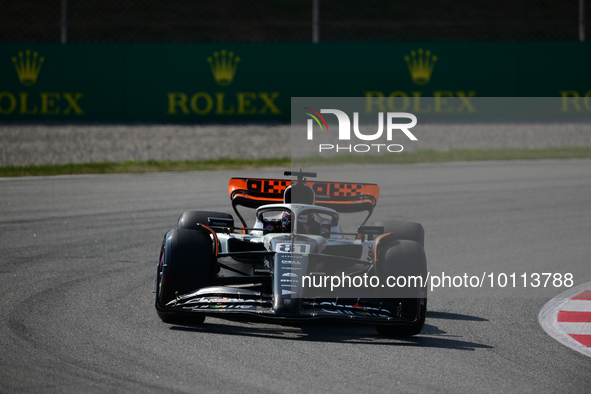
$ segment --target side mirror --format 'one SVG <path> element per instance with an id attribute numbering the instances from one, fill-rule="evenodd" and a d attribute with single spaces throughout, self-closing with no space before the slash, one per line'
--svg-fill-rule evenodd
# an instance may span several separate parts
<path id="1" fill-rule="evenodd" d="M 362 236 L 363 240 L 367 234 L 369 240 L 373 240 L 374 237 L 379 235 L 384 234 L 385 230 L 384 226 L 367 226 L 363 225 L 365 226 L 359 226 L 358 229 L 357 233 Z"/>

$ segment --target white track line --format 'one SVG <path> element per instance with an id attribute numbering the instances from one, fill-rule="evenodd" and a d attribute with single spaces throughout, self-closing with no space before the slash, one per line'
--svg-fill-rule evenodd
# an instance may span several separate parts
<path id="1" fill-rule="evenodd" d="M 568 300 L 561 308 L 562 311 L 591 311 L 591 300 Z"/>

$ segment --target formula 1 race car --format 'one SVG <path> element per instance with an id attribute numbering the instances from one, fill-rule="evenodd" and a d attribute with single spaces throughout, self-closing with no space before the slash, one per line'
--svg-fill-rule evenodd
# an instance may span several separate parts
<path id="1" fill-rule="evenodd" d="M 207 211 L 187 211 L 180 216 L 177 228 L 168 231 L 162 243 L 154 289 L 156 296 L 155 306 L 161 320 L 168 323 L 202 323 L 206 316 L 225 318 L 241 316 L 290 323 L 322 319 L 335 319 L 374 324 L 379 334 L 390 336 L 406 336 L 420 334 L 425 321 L 427 302 L 426 282 L 427 273 L 423 228 L 419 223 L 398 221 L 366 225 L 379 198 L 379 188 L 376 184 L 315 181 L 316 173 L 285 171 L 285 176 L 296 176 L 298 180 L 284 179 L 233 178 L 229 181 L 229 193 L 233 208 L 242 225 L 236 228 L 232 214 Z M 343 232 L 339 223 L 339 213 L 369 212 L 355 232 Z M 255 208 L 255 223 L 249 227 L 237 207 Z"/>

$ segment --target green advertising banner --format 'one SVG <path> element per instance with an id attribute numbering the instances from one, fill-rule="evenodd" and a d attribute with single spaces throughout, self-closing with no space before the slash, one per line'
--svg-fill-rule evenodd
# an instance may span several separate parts
<path id="1" fill-rule="evenodd" d="M 383 111 L 440 112 L 469 111 L 470 97 L 562 97 L 561 110 L 565 112 L 591 112 L 591 77 L 587 67 L 591 62 L 591 45 L 586 43 L 416 43 L 223 43 L 199 44 L 0 44 L 0 122 L 26 121 L 137 122 L 289 122 L 291 97 L 366 97 L 366 112 Z M 465 98 L 459 108 L 422 106 L 421 97 Z"/>

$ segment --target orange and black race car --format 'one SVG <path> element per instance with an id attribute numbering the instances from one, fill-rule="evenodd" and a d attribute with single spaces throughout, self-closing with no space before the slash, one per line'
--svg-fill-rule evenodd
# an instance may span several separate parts
<path id="1" fill-rule="evenodd" d="M 260 318 L 282 322 L 294 322 L 321 319 L 339 319 L 376 325 L 377 331 L 382 335 L 404 336 L 420 334 L 425 321 L 427 302 L 426 281 L 427 274 L 423 228 L 419 223 L 398 221 L 366 225 L 379 198 L 379 187 L 374 184 L 315 181 L 316 173 L 285 171 L 285 176 L 296 176 L 297 180 L 283 179 L 234 178 L 229 181 L 229 196 L 241 226 L 236 226 L 232 214 L 207 211 L 187 211 L 180 216 L 177 227 L 167 232 L 162 243 L 154 289 L 156 296 L 155 306 L 159 317 L 166 323 L 203 323 L 207 315 L 222 318 L 243 317 Z M 340 213 L 369 212 L 355 232 L 343 232 L 339 222 Z M 239 211 L 239 207 L 255 208 L 254 223 L 250 226 Z"/>

